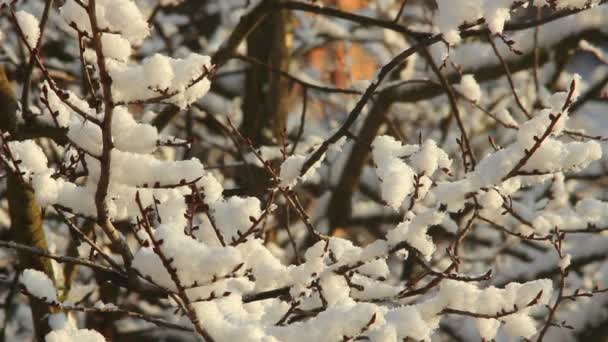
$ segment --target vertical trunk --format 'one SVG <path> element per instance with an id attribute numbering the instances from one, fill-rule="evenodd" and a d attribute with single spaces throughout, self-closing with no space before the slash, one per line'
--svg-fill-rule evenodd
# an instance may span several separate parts
<path id="1" fill-rule="evenodd" d="M 16 176 L 8 172 L 7 179 L 7 196 L 9 204 L 9 209 L 11 221 L 11 235 L 16 242 L 44 250 L 48 249 L 47 244 L 42 226 L 42 219 L 41 210 L 35 200 L 34 192 L 24 186 Z M 43 341 L 45 336 L 50 330 L 47 321 L 48 315 L 55 310 L 44 303 L 31 298 L 30 303 L 32 315 L 37 340 Z M 44 272 L 54 281 L 54 277 L 53 268 L 50 260 L 24 252 L 18 252 L 19 262 L 20 269 L 33 269 Z"/>
<path id="2" fill-rule="evenodd" d="M 243 107 L 243 121 L 241 127 L 243 134 L 250 139 L 254 146 L 276 144 L 281 142 L 281 137 L 284 133 L 288 106 L 289 84 L 276 70 L 288 70 L 289 36 L 289 14 L 285 11 L 273 11 L 255 28 L 247 38 L 247 55 L 267 65 L 269 69 L 263 66 L 251 65 L 247 71 Z M 241 174 L 247 174 L 247 178 L 241 182 L 247 188 L 250 195 L 262 197 L 268 186 L 268 176 L 264 170 L 252 169 Z"/>
<path id="3" fill-rule="evenodd" d="M 246 84 L 243 107 L 244 118 L 241 128 L 245 136 L 249 137 L 255 145 L 267 144 L 277 140 L 283 132 L 285 125 L 288 101 L 288 81 L 278 73 L 260 66 L 251 66 L 246 72 Z M 286 70 L 288 66 L 289 35 L 289 14 L 284 11 L 273 11 L 264 20 L 247 38 L 247 52 L 248 56 L 258 60 L 275 69 Z"/>
<path id="4" fill-rule="evenodd" d="M 390 106 L 389 102 L 384 97 L 380 96 L 365 119 L 364 123 L 343 170 L 336 188 L 333 192 L 328 207 L 328 214 L 330 229 L 330 234 L 344 226 L 350 217 L 352 200 L 353 195 L 357 189 L 362 171 L 369 158 L 371 145 L 380 128 L 384 122 L 384 117 Z"/>
<path id="5" fill-rule="evenodd" d="M 34 193 L 28 186 L 24 185 L 18 177 L 9 171 L 6 178 L 7 184 L 7 194 L 11 224 L 11 235 L 16 242 L 44 250 L 48 249 L 42 225 L 42 216 L 40 207 L 36 202 Z M 7 131 L 14 136 L 16 132 L 15 126 L 16 118 L 16 98 L 2 66 L 0 64 L 0 127 L 3 131 Z M 44 341 L 44 337 L 49 331 L 47 318 L 50 313 L 54 312 L 53 308 L 37 300 L 31 300 L 30 303 L 35 331 L 37 340 Z M 22 252 L 18 252 L 20 270 L 29 268 L 44 272 L 50 279 L 55 280 L 52 265 L 49 259 L 36 256 Z"/>

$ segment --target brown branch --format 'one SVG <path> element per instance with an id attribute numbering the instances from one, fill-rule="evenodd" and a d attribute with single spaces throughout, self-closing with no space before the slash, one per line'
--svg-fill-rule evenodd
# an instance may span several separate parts
<path id="1" fill-rule="evenodd" d="M 585 104 L 589 101 L 594 99 L 604 88 L 608 83 L 608 75 L 595 83 L 585 92 L 570 106 L 569 110 L 572 115 Z"/>
<path id="2" fill-rule="evenodd" d="M 188 332 L 194 332 L 194 329 L 170 322 L 163 319 L 146 314 L 120 308 L 115 306 L 103 307 L 85 307 L 74 305 L 68 305 L 55 301 L 50 301 L 41 299 L 37 299 L 49 305 L 65 311 L 74 311 L 86 313 L 115 314 L 121 315 L 136 319 L 147 321 L 161 327 Z M 27 288 L 23 288 L 23 292 L 28 294 Z"/>
<path id="3" fill-rule="evenodd" d="M 112 97 L 111 85 L 112 81 L 107 69 L 101 41 L 101 32 L 97 23 L 96 10 L 96 0 L 90 0 L 87 6 L 87 12 L 92 30 L 92 40 L 97 58 L 97 62 L 103 94 L 104 110 L 104 117 L 101 124 L 102 140 L 102 154 L 100 160 L 100 173 L 95 195 L 95 204 L 97 212 L 97 219 L 98 223 L 112 242 L 113 247 L 121 253 L 125 265 L 129 268 L 132 262 L 133 256 L 125 240 L 111 222 L 109 215 L 107 198 L 110 182 L 111 156 L 113 147 L 112 134 L 112 122 L 114 107 L 114 103 Z"/>
<path id="4" fill-rule="evenodd" d="M 186 288 L 181 281 L 177 273 L 177 269 L 173 265 L 173 258 L 168 258 L 162 250 L 161 246 L 163 241 L 156 239 L 151 226 L 141 202 L 139 192 L 136 192 L 136 202 L 139 207 L 142 217 L 142 224 L 152 244 L 153 251 L 160 259 L 165 269 L 169 274 L 171 279 L 176 287 L 178 296 L 183 304 L 183 309 L 194 326 L 197 333 L 206 341 L 213 342 L 214 340 L 212 337 L 203 326 L 186 292 Z M 181 302 L 177 301 L 178 305 Z"/>
<path id="5" fill-rule="evenodd" d="M 521 100 L 517 93 L 512 76 L 511 72 L 508 65 L 498 50 L 496 45 L 491 35 L 487 35 L 487 39 L 497 57 L 504 69 L 505 75 L 510 85 L 511 91 L 518 106 L 527 118 L 532 118 L 530 114 L 521 101 Z M 536 67 L 538 60 L 538 48 L 534 48 L 534 64 Z"/>
<path id="6" fill-rule="evenodd" d="M 540 147 L 545 139 L 551 134 L 553 129 L 562 115 L 562 112 L 557 114 L 549 114 L 550 122 L 545 131 L 541 137 L 535 137 L 535 142 L 533 146 L 529 149 L 524 150 L 525 154 L 518 162 L 502 179 L 502 181 L 509 179 L 518 175 L 521 169 L 525 166 L 527 162 L 534 154 Z"/>
<path id="7" fill-rule="evenodd" d="M 420 38 L 426 38 L 432 35 L 430 34 L 416 31 L 409 29 L 404 26 L 399 24 L 394 21 L 378 19 L 340 10 L 341 9 L 326 6 L 318 5 L 314 3 L 299 1 L 282 1 L 275 5 L 275 9 L 284 9 L 307 12 L 311 13 L 345 20 L 357 23 L 363 26 L 376 27 L 387 29 L 404 34 L 411 37 Z"/>
<path id="8" fill-rule="evenodd" d="M 39 23 L 39 36 L 37 40 L 36 45 L 30 53 L 29 61 L 25 73 L 22 85 L 21 106 L 24 118 L 27 122 L 31 121 L 32 115 L 29 109 L 29 99 L 31 79 L 36 60 L 34 54 L 38 52 L 42 45 L 43 37 L 48 20 L 50 11 L 53 6 L 53 0 L 46 0 L 41 19 Z"/>
<path id="9" fill-rule="evenodd" d="M 338 131 L 331 136 L 320 145 L 306 161 L 302 167 L 300 174 L 303 175 L 323 156 L 330 146 L 348 134 L 349 130 L 361 113 L 366 104 L 370 101 L 375 91 L 392 70 L 403 62 L 410 56 L 441 40 L 441 35 L 434 35 L 403 51 L 386 64 L 380 68 L 375 79 L 370 84 L 349 114 L 347 118 Z"/>
<path id="10" fill-rule="evenodd" d="M 9 241 L 0 241 L 0 247 L 8 248 L 39 256 L 45 258 L 52 259 L 60 263 L 71 263 L 84 266 L 106 273 L 114 275 L 115 277 L 124 278 L 126 275 L 113 269 L 85 259 L 54 254 L 38 248 Z"/>
<path id="11" fill-rule="evenodd" d="M 442 73 L 438 65 L 434 61 L 428 50 L 424 49 L 422 52 L 434 73 L 439 79 L 442 87 L 447 95 L 454 117 L 456 120 L 461 133 L 466 150 L 463 154 L 463 162 L 465 165 L 465 170 L 468 170 L 468 163 L 466 159 L 467 155 L 474 170 L 476 163 L 476 159 L 470 143 L 468 135 L 464 126 L 453 89 L 446 78 Z"/>
<path id="12" fill-rule="evenodd" d="M 493 315 L 489 314 L 483 314 L 466 311 L 462 310 L 452 309 L 451 308 L 443 309 L 440 314 L 454 314 L 463 316 L 467 316 L 477 318 L 496 319 L 511 315 L 531 306 L 537 305 L 542 295 L 543 291 L 541 290 L 525 307 L 521 308 L 514 306 L 514 308 L 510 310 L 502 310 Z"/>

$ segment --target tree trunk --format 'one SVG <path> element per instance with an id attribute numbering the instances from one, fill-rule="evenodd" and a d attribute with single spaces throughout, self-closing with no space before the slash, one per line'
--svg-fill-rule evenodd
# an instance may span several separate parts
<path id="1" fill-rule="evenodd" d="M 275 71 L 288 69 L 289 35 L 289 14 L 285 11 L 272 11 L 247 37 L 247 55 L 252 58 L 269 66 L 250 65 L 246 73 L 244 100 L 242 105 L 243 113 L 243 121 L 240 129 L 244 136 L 250 139 L 253 145 L 257 147 L 262 145 L 281 144 L 281 138 L 284 134 L 288 106 L 289 86 L 288 81 Z M 238 172 L 246 177 L 238 181 L 247 189 L 247 193 L 258 198 L 263 197 L 266 189 L 270 187 L 269 178 L 265 170 L 250 167 L 246 172 Z"/>
<path id="2" fill-rule="evenodd" d="M 27 185 L 23 184 L 17 175 L 7 172 L 7 194 L 11 224 L 11 235 L 16 242 L 44 250 L 48 250 L 42 223 L 42 216 L 41 209 L 35 199 L 34 193 Z M 2 66 L 0 66 L 0 127 L 3 131 L 7 131 L 15 137 L 16 109 L 16 98 Z M 50 330 L 47 319 L 48 315 L 56 311 L 51 307 L 40 301 L 30 298 L 30 303 L 36 339 L 44 342 L 44 337 Z M 44 258 L 23 252 L 18 252 L 20 269 L 33 269 L 44 272 L 49 278 L 55 282 L 52 264 L 49 259 Z"/>

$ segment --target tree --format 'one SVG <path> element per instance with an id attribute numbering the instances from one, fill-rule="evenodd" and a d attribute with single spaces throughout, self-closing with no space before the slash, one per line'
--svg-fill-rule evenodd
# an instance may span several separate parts
<path id="1" fill-rule="evenodd" d="M 608 14 L 605 1 L 571 0 L 521 1 L 504 0 L 362 1 L 326 3 L 288 0 L 231 1 L 127 0 L 48 0 L 3 2 L 0 26 L 0 100 L 1 158 L 4 174 L 1 209 L 6 212 L 0 242 L 4 259 L 2 340 L 80 341 L 133 340 L 277 341 L 530 340 L 543 341 L 603 340 L 608 274 L 606 179 L 603 89 L 606 85 L 605 24 Z M 366 81 L 366 68 L 378 69 L 372 79 Z"/>

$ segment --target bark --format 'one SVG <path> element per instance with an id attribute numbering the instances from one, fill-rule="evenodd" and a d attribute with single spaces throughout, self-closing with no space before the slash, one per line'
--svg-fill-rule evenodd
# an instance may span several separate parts
<path id="1" fill-rule="evenodd" d="M 288 107 L 289 87 L 288 80 L 279 74 L 265 67 L 252 64 L 246 72 L 245 89 L 243 104 L 243 120 L 240 129 L 244 136 L 250 139 L 255 147 L 277 143 L 280 144 L 284 136 L 286 118 Z M 271 11 L 247 37 L 247 55 L 275 69 L 282 70 L 288 70 L 289 36 L 289 13 L 285 11 Z M 239 172 L 247 177 L 239 182 L 248 189 L 248 193 L 254 196 L 262 197 L 266 189 L 270 186 L 268 176 L 264 170 L 251 167 L 248 172 Z"/>
<path id="2" fill-rule="evenodd" d="M 41 249 L 48 250 L 42 223 L 42 215 L 40 206 L 36 202 L 33 190 L 27 185 L 22 183 L 20 177 L 8 171 L 7 176 L 7 196 L 11 221 L 11 235 L 16 242 Z M 0 127 L 15 135 L 16 109 L 16 98 L 2 66 L 0 66 Z M 56 311 L 51 307 L 40 301 L 30 298 L 30 303 L 35 331 L 37 340 L 43 341 L 45 336 L 50 330 L 47 319 L 48 315 Z M 49 278 L 55 282 L 53 270 L 50 260 L 24 252 L 18 252 L 19 264 L 20 269 L 34 269 L 46 273 Z"/>
<path id="3" fill-rule="evenodd" d="M 244 116 L 241 129 L 244 135 L 252 140 L 254 146 L 269 143 L 273 140 L 279 139 L 284 130 L 288 101 L 288 80 L 277 73 L 262 67 L 252 65 L 246 72 L 246 91 L 244 96 L 243 111 Z M 275 69 L 282 70 L 288 70 L 289 30 L 289 14 L 285 11 L 274 11 L 267 15 L 265 19 L 247 38 L 247 55 L 268 65 Z"/>

